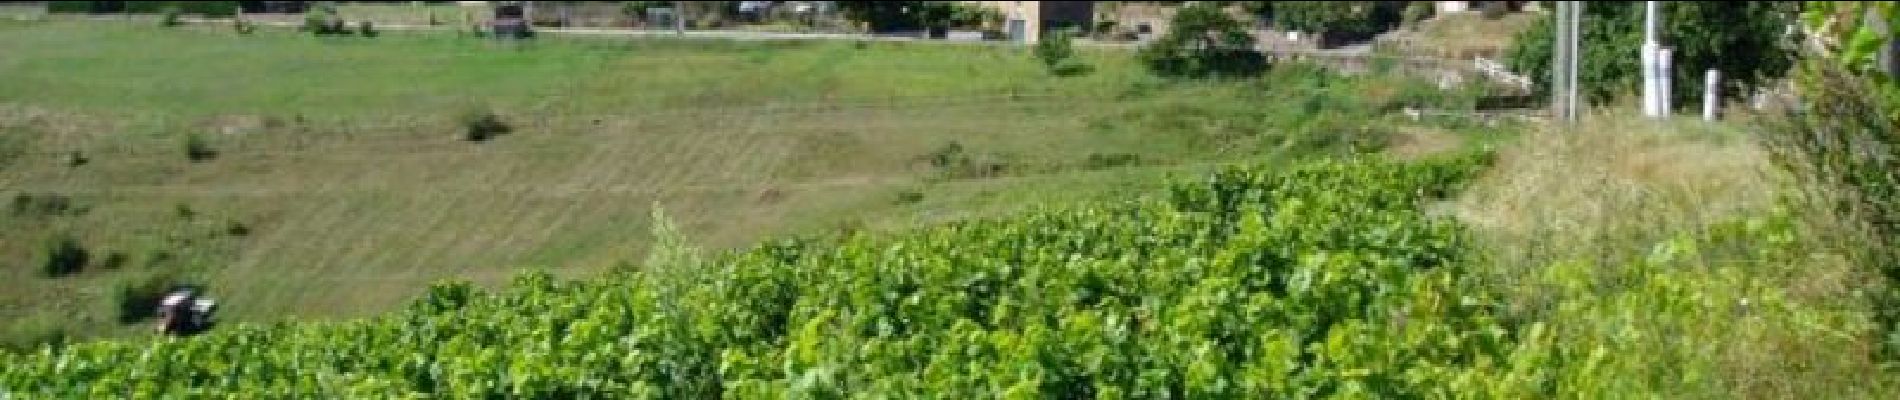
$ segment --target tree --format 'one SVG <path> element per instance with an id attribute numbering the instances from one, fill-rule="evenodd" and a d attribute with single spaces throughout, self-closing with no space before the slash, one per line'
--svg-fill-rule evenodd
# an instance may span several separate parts
<path id="1" fill-rule="evenodd" d="M 1697 104 L 1701 101 L 1704 70 L 1719 69 L 1726 80 L 1722 94 L 1739 97 L 1746 92 L 1742 89 L 1756 85 L 1767 78 L 1785 73 L 1792 64 L 1792 45 L 1782 35 L 1792 22 L 1796 4 L 1791 2 L 1664 2 L 1661 8 L 1665 17 L 1661 29 L 1665 45 L 1673 49 L 1672 91 L 1677 97 L 1675 104 Z M 1640 87 L 1641 71 L 1639 53 L 1643 39 L 1643 4 L 1630 2 L 1588 2 L 1584 12 L 1581 44 L 1583 55 L 1579 68 L 1579 90 L 1591 102 L 1603 102 L 1619 94 L 1634 92 Z M 1505 60 L 1510 69 L 1533 79 L 1535 92 L 1548 94 L 1554 30 L 1550 16 L 1544 16 L 1517 37 Z"/>
<path id="2" fill-rule="evenodd" d="M 1254 49 L 1254 39 L 1245 30 L 1240 22 L 1235 20 L 1217 5 L 1206 3 L 1196 3 L 1183 8 L 1174 16 L 1167 34 L 1141 50 L 1138 56 L 1157 75 L 1181 77 L 1234 76 L 1254 76 L 1265 68 L 1265 57 Z"/>
<path id="3" fill-rule="evenodd" d="M 932 1 L 845 1 L 838 3 L 838 7 L 847 19 L 867 24 L 870 31 L 879 32 L 928 28 L 947 28 L 957 15 L 956 4 L 950 2 Z"/>
<path id="4" fill-rule="evenodd" d="M 1404 2 L 1394 1 L 1323 1 L 1319 2 L 1276 2 L 1269 10 L 1273 17 L 1283 28 L 1320 34 L 1326 43 L 1365 39 L 1398 26 L 1401 21 Z"/>

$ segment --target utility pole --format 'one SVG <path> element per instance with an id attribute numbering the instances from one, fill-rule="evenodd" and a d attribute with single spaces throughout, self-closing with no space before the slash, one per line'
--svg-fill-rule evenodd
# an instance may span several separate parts
<path id="1" fill-rule="evenodd" d="M 1644 115 L 1651 117 L 1662 117 L 1662 100 L 1661 71 L 1659 63 L 1660 45 L 1658 34 L 1660 18 L 1659 2 L 1655 1 L 1645 1 L 1645 31 L 1644 41 L 1640 50 L 1643 75 L 1643 93 Z"/>
<path id="2" fill-rule="evenodd" d="M 1552 113 L 1556 120 L 1566 123 L 1574 122 L 1582 109 L 1578 95 L 1579 69 L 1581 56 L 1580 49 L 1582 2 L 1574 1 L 1557 1 L 1555 5 L 1553 18 L 1555 33 L 1554 37 L 1551 84 L 1552 106 Z"/>

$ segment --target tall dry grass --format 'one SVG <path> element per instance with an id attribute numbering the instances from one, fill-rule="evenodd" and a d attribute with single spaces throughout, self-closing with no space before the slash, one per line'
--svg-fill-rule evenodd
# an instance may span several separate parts
<path id="1" fill-rule="evenodd" d="M 1454 214 L 1474 228 L 1483 279 L 1509 305 L 1506 316 L 1544 333 L 1524 338 L 1511 363 L 1545 363 L 1544 372 L 1498 379 L 1578 397 L 1615 396 L 1674 398 L 1893 398 L 1892 375 L 1883 373 L 1873 356 L 1878 340 L 1868 296 L 1878 284 L 1871 268 L 1852 261 L 1855 248 L 1874 242 L 1857 224 L 1802 198 L 1815 193 L 1776 165 L 1753 134 L 1737 127 L 1694 123 L 1661 123 L 1620 115 L 1595 116 L 1574 130 L 1537 132 L 1501 149 L 1497 166 L 1451 206 Z"/>

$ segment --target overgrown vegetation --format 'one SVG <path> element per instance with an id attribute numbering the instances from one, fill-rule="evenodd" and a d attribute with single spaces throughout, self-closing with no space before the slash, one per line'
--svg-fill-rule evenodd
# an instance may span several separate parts
<path id="1" fill-rule="evenodd" d="M 1242 26 L 1240 22 L 1232 18 L 1217 4 L 1210 2 L 1199 2 L 1181 8 L 1174 17 L 1166 34 L 1141 49 L 1137 56 L 1157 75 L 1172 77 L 1244 77 L 1258 75 L 1266 68 L 1265 56 L 1254 49 L 1254 39 Z"/>
<path id="2" fill-rule="evenodd" d="M 1708 2 L 1662 2 L 1661 9 L 1665 18 L 1660 31 L 1665 45 L 1673 50 L 1672 91 L 1677 105 L 1686 107 L 1700 104 L 1706 69 L 1719 69 L 1724 82 L 1723 96 L 1738 98 L 1752 92 L 1747 90 L 1771 78 L 1783 75 L 1792 64 L 1792 39 L 1786 35 L 1799 5 L 1795 2 L 1750 2 L 1733 4 Z M 1640 2 L 1589 2 L 1584 10 L 1581 46 L 1590 54 L 1639 55 L 1643 39 L 1644 4 Z M 1641 59 L 1635 56 L 1592 56 L 1581 59 L 1579 72 L 1580 93 L 1592 102 L 1601 103 L 1620 95 L 1638 92 L 1641 82 Z M 1552 18 L 1545 14 L 1517 36 L 1504 61 L 1514 71 L 1533 80 L 1535 92 L 1548 94 L 1553 36 Z"/>

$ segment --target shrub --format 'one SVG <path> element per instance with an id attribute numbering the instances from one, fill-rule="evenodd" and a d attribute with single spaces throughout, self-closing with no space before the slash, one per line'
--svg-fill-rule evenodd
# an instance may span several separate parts
<path id="1" fill-rule="evenodd" d="M 305 13 L 302 30 L 321 36 L 347 34 L 349 33 L 342 18 L 336 12 L 334 8 L 327 6 L 315 6 Z"/>
<path id="2" fill-rule="evenodd" d="M 160 25 L 166 27 L 173 27 L 182 25 L 181 12 L 178 7 L 173 6 L 164 8 L 161 12 Z"/>
<path id="3" fill-rule="evenodd" d="M 66 233 L 60 233 L 49 239 L 45 246 L 45 253 L 42 263 L 42 274 L 48 277 L 62 277 L 80 272 L 88 262 L 90 257 L 89 253 L 78 243 L 77 239 Z"/>
<path id="4" fill-rule="evenodd" d="M 512 133 L 512 128 L 502 120 L 500 116 L 486 108 L 476 108 L 468 111 L 461 115 L 459 120 L 464 129 L 466 141 L 481 142 L 490 140 L 501 135 Z"/>
<path id="5" fill-rule="evenodd" d="M 1074 33 L 1068 30 L 1060 30 L 1051 33 L 1042 39 L 1034 48 L 1035 55 L 1045 66 L 1051 74 L 1058 76 L 1074 76 L 1084 74 L 1092 69 L 1075 57 L 1072 45 Z"/>
<path id="6" fill-rule="evenodd" d="M 247 35 L 253 33 L 256 28 L 255 24 L 245 19 L 239 18 L 233 20 L 233 28 L 236 33 L 243 35 Z"/>
<path id="7" fill-rule="evenodd" d="M 375 30 L 372 22 L 368 20 L 359 21 L 357 32 L 360 36 L 367 37 L 376 37 L 379 33 Z"/>
<path id="8" fill-rule="evenodd" d="M 921 191 L 913 190 L 906 190 L 898 193 L 896 200 L 896 204 L 913 204 L 921 202 L 925 196 Z"/>
<path id="9" fill-rule="evenodd" d="M 57 194 L 39 194 L 19 193 L 14 196 L 11 206 L 13 214 L 20 217 L 39 217 L 63 215 L 71 213 L 76 213 L 77 209 L 74 205 L 72 199 L 68 196 Z"/>
<path id="10" fill-rule="evenodd" d="M 199 134 L 194 133 L 185 137 L 184 150 L 188 159 L 193 162 L 200 162 L 212 160 L 218 156 L 219 152 L 210 145 L 209 141 Z"/>
<path id="11" fill-rule="evenodd" d="M 69 167 L 76 167 L 83 166 L 89 163 L 90 159 L 80 151 L 73 151 L 69 152 L 66 160 Z"/>
<path id="12" fill-rule="evenodd" d="M 1240 24 L 1215 4 L 1199 2 L 1180 9 L 1173 19 L 1168 33 L 1140 51 L 1138 57 L 1157 75 L 1175 77 L 1210 77 L 1255 76 L 1267 66 L 1264 56 L 1254 49 L 1254 39 Z"/>
<path id="13" fill-rule="evenodd" d="M 1092 153 L 1087 157 L 1086 167 L 1089 169 L 1105 169 L 1136 165 L 1140 163 L 1140 159 L 1139 155 L 1130 153 Z"/>
<path id="14" fill-rule="evenodd" d="M 231 236 L 248 236 L 252 230 L 248 225 L 238 221 L 229 221 L 226 226 L 225 233 Z"/>

